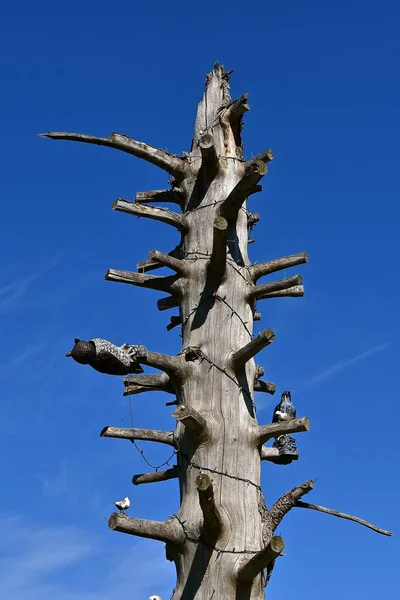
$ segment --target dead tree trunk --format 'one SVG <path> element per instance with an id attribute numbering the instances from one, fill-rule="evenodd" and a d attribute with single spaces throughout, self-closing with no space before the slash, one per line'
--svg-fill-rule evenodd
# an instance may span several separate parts
<path id="1" fill-rule="evenodd" d="M 169 172 L 173 178 L 171 189 L 139 193 L 134 204 L 121 199 L 112 204 L 115 210 L 162 221 L 177 228 L 181 235 L 180 244 L 167 255 L 154 250 L 140 266 L 140 273 L 107 270 L 106 279 L 165 291 L 169 296 L 158 301 L 159 311 L 179 306 L 179 316 L 172 317 L 170 327 L 181 325 L 183 342 L 181 352 L 176 356 L 166 356 L 133 346 L 136 363 L 155 367 L 164 372 L 160 375 L 134 375 L 126 379 L 126 395 L 161 389 L 176 396 L 175 432 L 111 428 L 102 430 L 102 436 L 150 440 L 174 446 L 177 457 L 177 467 L 155 474 L 142 474 L 134 477 L 134 484 L 159 482 L 172 478 L 179 478 L 181 504 L 175 516 L 164 522 L 153 522 L 113 513 L 108 526 L 114 530 L 165 542 L 167 558 L 175 562 L 178 577 L 172 600 L 262 600 L 276 557 L 282 553 L 284 541 L 273 534 L 281 518 L 314 486 L 311 481 L 291 490 L 268 511 L 260 485 L 261 459 L 279 463 L 279 449 L 262 446 L 265 442 L 280 435 L 309 430 L 308 418 L 259 426 L 255 416 L 254 390 L 274 393 L 275 385 L 260 381 L 254 358 L 256 354 L 274 341 L 274 332 L 269 328 L 254 338 L 252 334 L 256 302 L 262 299 L 303 296 L 300 275 L 258 285 L 259 277 L 307 262 L 306 252 L 255 265 L 250 264 L 247 253 L 249 229 L 258 219 L 258 215 L 251 215 L 246 207 L 247 197 L 262 190 L 259 182 L 267 172 L 266 163 L 274 157 L 269 149 L 249 161 L 244 160 L 241 137 L 242 116 L 248 110 L 247 93 L 233 102 L 230 97 L 228 74 L 218 63 L 207 77 L 204 96 L 198 107 L 194 136 L 190 153 L 178 157 L 115 133 L 106 139 L 67 133 L 47 133 L 46 137 L 84 142 L 112 147 L 143 158 Z M 168 266 L 174 273 L 168 277 L 156 277 L 146 273 L 162 266 Z M 181 213 L 150 205 L 158 202 L 176 203 Z M 107 372 L 106 367 L 93 364 L 95 368 Z"/>

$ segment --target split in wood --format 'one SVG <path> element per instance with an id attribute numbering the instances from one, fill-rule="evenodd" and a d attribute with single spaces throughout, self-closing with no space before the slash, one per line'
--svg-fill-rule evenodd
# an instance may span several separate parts
<path id="1" fill-rule="evenodd" d="M 267 546 L 251 558 L 239 568 L 238 575 L 238 581 L 244 585 L 251 585 L 255 578 L 274 561 L 283 552 L 285 545 L 283 538 L 279 536 L 273 536 Z"/>
<path id="2" fill-rule="evenodd" d="M 249 269 L 251 278 L 255 284 L 260 277 L 285 269 L 300 265 L 308 262 L 308 256 L 307 252 L 302 252 L 297 254 L 291 255 L 276 259 L 263 263 L 252 265 Z"/>
<path id="3" fill-rule="evenodd" d="M 222 521 L 220 513 L 215 503 L 214 493 L 212 480 L 207 474 L 201 473 L 196 479 L 196 485 L 198 493 L 199 502 L 203 515 L 203 522 L 200 539 L 211 546 L 214 545 L 219 536 L 222 529 Z"/>
<path id="4" fill-rule="evenodd" d="M 213 179 L 218 171 L 219 165 L 219 161 L 217 153 L 213 136 L 207 133 L 202 135 L 199 141 L 199 145 L 202 157 L 202 166 L 208 179 Z"/>
<path id="5" fill-rule="evenodd" d="M 231 364 L 234 370 L 237 371 L 243 370 L 247 362 L 253 358 L 256 354 L 269 345 L 275 340 L 275 332 L 271 329 L 266 329 L 258 335 L 245 346 L 233 354 L 231 360 Z"/>
<path id="6" fill-rule="evenodd" d="M 222 203 L 220 209 L 220 214 L 230 222 L 236 220 L 239 210 L 249 194 L 254 192 L 254 187 L 258 182 L 267 172 L 267 166 L 261 161 L 256 161 L 246 167 L 244 175 L 226 199 Z"/>
<path id="7" fill-rule="evenodd" d="M 156 250 L 152 250 L 148 256 L 148 260 L 157 262 L 161 266 L 165 266 L 173 270 L 181 276 L 185 276 L 187 272 L 187 265 L 183 260 L 174 257 L 169 254 L 162 253 Z"/>
<path id="8" fill-rule="evenodd" d="M 132 485 L 138 485 L 150 483 L 156 483 L 174 479 L 179 477 L 179 470 L 177 466 L 172 467 L 172 468 L 162 471 L 151 472 L 147 473 L 134 475 L 132 479 Z"/>
<path id="9" fill-rule="evenodd" d="M 108 281 L 123 283 L 145 288 L 171 293 L 178 290 L 180 284 L 176 285 L 178 279 L 176 275 L 163 277 L 144 274 L 123 270 L 114 269 L 108 269 L 105 275 L 105 279 Z"/>
<path id="10" fill-rule="evenodd" d="M 179 422 L 182 423 L 193 439 L 197 442 L 205 438 L 207 431 L 207 424 L 206 419 L 193 408 L 185 405 L 179 405 L 171 415 Z"/>
<path id="11" fill-rule="evenodd" d="M 300 275 L 296 275 L 289 278 L 287 278 L 254 286 L 250 291 L 248 295 L 248 300 L 259 300 L 267 298 L 272 293 L 290 289 L 294 286 L 299 286 L 302 282 L 302 278 Z"/>
<path id="12" fill-rule="evenodd" d="M 309 419 L 306 416 L 301 418 L 295 419 L 289 421 L 273 423 L 261 426 L 258 427 L 257 438 L 259 445 L 263 444 L 270 439 L 282 435 L 301 432 L 309 431 L 310 425 Z"/>
<path id="13" fill-rule="evenodd" d="M 171 431 L 164 431 L 148 429 L 128 428 L 124 428 L 107 426 L 101 431 L 100 436 L 103 437 L 126 439 L 132 441 L 140 440 L 145 441 L 151 441 L 166 444 L 175 447 L 175 442 L 174 433 Z"/>
<path id="14" fill-rule="evenodd" d="M 185 216 L 165 208 L 159 207 L 151 207 L 127 201 L 123 199 L 118 199 L 112 203 L 112 209 L 121 212 L 134 215 L 138 217 L 143 217 L 159 221 L 174 227 L 183 234 L 187 233 L 189 227 L 188 222 Z"/>
<path id="15" fill-rule="evenodd" d="M 156 203 L 160 202 L 163 203 L 171 203 L 178 204 L 182 208 L 184 203 L 183 200 L 183 190 L 180 188 L 174 188 L 169 190 L 154 190 L 142 192 L 137 192 L 135 199 L 135 203 L 139 204 Z"/>
<path id="16" fill-rule="evenodd" d="M 120 532 L 145 538 L 157 540 L 167 543 L 180 544 L 184 543 L 184 534 L 181 527 L 176 519 L 170 519 L 164 522 L 133 518 L 117 513 L 113 513 L 110 517 L 108 523 L 109 529 Z"/>
<path id="17" fill-rule="evenodd" d="M 128 396 L 150 391 L 162 391 L 173 394 L 174 392 L 169 376 L 165 373 L 160 374 L 143 375 L 133 376 L 129 376 L 123 379 L 124 387 L 124 396 Z"/>
<path id="18" fill-rule="evenodd" d="M 113 133 L 107 138 L 90 136 L 85 134 L 72 133 L 66 132 L 47 132 L 39 135 L 45 137 L 56 140 L 63 140 L 80 142 L 109 147 L 119 150 L 143 159 L 159 167 L 168 172 L 176 178 L 181 179 L 184 177 L 186 170 L 186 164 L 184 160 L 165 151 L 151 146 L 145 143 L 136 141 L 129 137 L 123 134 Z"/>
<path id="19" fill-rule="evenodd" d="M 219 216 L 214 219 L 213 234 L 213 245 L 211 257 L 208 266 L 208 278 L 213 280 L 215 284 L 222 282 L 226 267 L 226 258 L 227 252 L 226 248 L 227 242 L 227 231 L 228 223 L 225 218 Z"/>

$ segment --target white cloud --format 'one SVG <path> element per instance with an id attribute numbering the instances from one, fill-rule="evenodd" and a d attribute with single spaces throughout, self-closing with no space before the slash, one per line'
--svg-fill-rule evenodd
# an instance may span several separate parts
<path id="1" fill-rule="evenodd" d="M 139 600 L 146 599 L 152 594 L 159 594 L 165 598 L 169 597 L 174 583 L 174 574 L 170 563 L 166 562 L 162 544 L 145 540 L 132 539 L 132 547 L 127 548 L 126 543 L 117 544 L 113 543 L 111 547 L 118 548 L 117 553 L 112 554 L 108 547 L 84 531 L 78 531 L 70 527 L 40 527 L 36 525 L 30 526 L 19 518 L 9 518 L 0 520 L 2 535 L 0 539 L 0 597 L 15 600 L 71 600 L 119 600 L 123 596 L 129 596 Z"/>

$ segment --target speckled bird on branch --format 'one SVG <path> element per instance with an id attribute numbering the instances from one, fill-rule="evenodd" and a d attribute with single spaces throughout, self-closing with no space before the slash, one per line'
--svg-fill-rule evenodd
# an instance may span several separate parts
<path id="1" fill-rule="evenodd" d="M 65 355 L 68 357 L 72 357 L 77 363 L 90 365 L 95 370 L 102 373 L 112 375 L 126 375 L 136 373 L 142 373 L 143 369 L 138 361 L 139 346 L 124 344 L 121 346 L 117 346 L 106 340 L 98 338 L 86 341 L 75 338 L 75 345 L 73 349 Z"/>

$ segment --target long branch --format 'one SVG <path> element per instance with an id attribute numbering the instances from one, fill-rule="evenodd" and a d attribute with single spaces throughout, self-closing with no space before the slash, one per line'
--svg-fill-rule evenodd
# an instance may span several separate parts
<path id="1" fill-rule="evenodd" d="M 286 289 L 265 293 L 257 297 L 258 300 L 273 298 L 282 297 L 304 297 L 304 287 L 301 285 L 297 285 Z"/>
<path id="2" fill-rule="evenodd" d="M 251 558 L 239 568 L 238 575 L 238 580 L 243 584 L 251 584 L 253 580 L 279 556 L 283 552 L 285 545 L 283 538 L 279 536 L 273 536 L 267 546 Z"/>
<path id="3" fill-rule="evenodd" d="M 147 218 L 159 221 L 174 227 L 184 234 L 188 231 L 188 222 L 185 216 L 165 208 L 159 207 L 152 207 L 127 201 L 123 199 L 116 199 L 112 205 L 112 209 L 121 212 L 134 215 L 134 216 Z"/>
<path id="4" fill-rule="evenodd" d="M 165 151 L 154 147 L 142 142 L 136 141 L 128 136 L 114 132 L 107 138 L 90 136 L 85 134 L 62 132 L 47 132 L 39 135 L 45 137 L 56 140 L 63 140 L 80 142 L 109 147 L 119 150 L 143 159 L 165 170 L 175 177 L 182 178 L 185 172 L 185 162 L 184 160 Z"/>
<path id="5" fill-rule="evenodd" d="M 310 425 L 308 417 L 305 417 L 282 422 L 272 423 L 258 427 L 257 434 L 258 443 L 262 444 L 274 437 L 294 433 L 309 431 Z"/>
<path id="6" fill-rule="evenodd" d="M 133 518 L 117 513 L 113 513 L 110 517 L 108 523 L 109 529 L 120 532 L 145 538 L 157 540 L 167 543 L 180 544 L 184 542 L 184 535 L 182 529 L 179 525 L 177 520 L 171 519 L 163 522 L 150 520 Z"/>
<path id="7" fill-rule="evenodd" d="M 299 274 L 291 277 L 254 286 L 250 291 L 248 295 L 248 300 L 255 299 L 261 299 L 273 292 L 285 290 L 302 283 L 302 278 Z"/>
<path id="8" fill-rule="evenodd" d="M 183 192 L 181 188 L 175 188 L 168 190 L 153 190 L 141 192 L 137 192 L 135 198 L 135 202 L 139 204 L 156 203 L 171 203 L 178 204 L 182 209 L 183 203 Z"/>
<path id="9" fill-rule="evenodd" d="M 158 471 L 141 474 L 137 474 L 133 476 L 132 480 L 132 484 L 136 486 L 137 485 L 167 481 L 167 480 L 174 479 L 179 477 L 179 470 L 177 466 L 171 468 L 163 471 Z"/>
<path id="10" fill-rule="evenodd" d="M 251 277 L 254 283 L 261 277 L 284 269 L 300 265 L 308 262 L 308 256 L 307 252 L 302 252 L 300 253 L 286 256 L 278 259 L 274 259 L 267 262 L 252 265 L 249 269 Z"/>
<path id="11" fill-rule="evenodd" d="M 246 363 L 253 358 L 256 354 L 275 340 L 275 332 L 271 329 L 267 329 L 258 335 L 241 349 L 234 353 L 231 359 L 231 363 L 234 369 L 237 370 L 243 369 Z"/>
<path id="12" fill-rule="evenodd" d="M 150 391 L 164 391 L 171 394 L 174 393 L 169 376 L 165 373 L 160 374 L 141 375 L 125 377 L 123 381 L 124 385 L 124 396 L 128 396 Z"/>
<path id="13" fill-rule="evenodd" d="M 101 431 L 100 436 L 105 437 L 124 439 L 132 441 L 138 440 L 147 441 L 151 441 L 166 444 L 175 447 L 175 442 L 174 433 L 171 431 L 164 431 L 149 429 L 128 428 L 124 428 L 107 426 Z"/>
<path id="14" fill-rule="evenodd" d="M 327 508 L 322 506 L 312 504 L 300 501 L 297 501 L 294 507 L 305 508 L 317 511 L 334 516 L 355 522 L 360 524 L 380 534 L 390 537 L 394 535 L 392 532 L 382 529 L 363 519 L 356 517 L 352 515 L 340 512 L 336 510 Z"/>
<path id="15" fill-rule="evenodd" d="M 303 496 L 313 490 L 314 486 L 313 480 L 308 480 L 302 484 L 293 488 L 280 497 L 275 503 L 270 510 L 270 519 L 271 517 L 273 532 L 276 529 L 286 514 L 295 506 L 297 501 Z"/>

